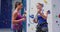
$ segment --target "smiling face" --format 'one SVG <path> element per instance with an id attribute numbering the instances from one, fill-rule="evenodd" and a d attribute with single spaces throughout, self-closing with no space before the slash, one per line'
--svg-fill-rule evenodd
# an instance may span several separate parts
<path id="1" fill-rule="evenodd" d="M 42 4 L 38 3 L 37 4 L 37 9 L 42 10 L 43 6 Z"/>

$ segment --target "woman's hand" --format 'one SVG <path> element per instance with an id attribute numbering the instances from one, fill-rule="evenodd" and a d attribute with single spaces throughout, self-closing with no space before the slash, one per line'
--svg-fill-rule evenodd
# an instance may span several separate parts
<path id="1" fill-rule="evenodd" d="M 23 18 L 21 19 L 18 20 L 20 21 L 25 21 L 27 19 Z"/>
<path id="2" fill-rule="evenodd" d="M 36 23 L 38 22 L 37 19 L 33 19 L 33 22 Z"/>
<path id="3" fill-rule="evenodd" d="M 45 19 L 47 19 L 47 16 L 46 12 L 44 16 L 44 14 L 40 12 L 39 15 L 40 13 L 40 17 L 41 16 Z"/>
<path id="4" fill-rule="evenodd" d="M 25 21 L 27 19 L 23 18 L 22 17 L 22 21 Z"/>

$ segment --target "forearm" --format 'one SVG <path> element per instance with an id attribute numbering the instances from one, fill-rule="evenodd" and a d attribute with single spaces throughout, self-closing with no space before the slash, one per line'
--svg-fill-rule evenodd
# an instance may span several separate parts
<path id="1" fill-rule="evenodd" d="M 17 23 L 21 20 L 16 20 L 15 18 L 12 18 L 12 22 L 15 23 Z"/>
<path id="2" fill-rule="evenodd" d="M 17 23 L 23 20 L 21 19 L 17 20 L 13 20 L 12 19 L 13 23 Z"/>
<path id="3" fill-rule="evenodd" d="M 40 13 L 41 16 L 45 19 L 47 19 L 47 16 L 43 15 L 45 14 Z"/>

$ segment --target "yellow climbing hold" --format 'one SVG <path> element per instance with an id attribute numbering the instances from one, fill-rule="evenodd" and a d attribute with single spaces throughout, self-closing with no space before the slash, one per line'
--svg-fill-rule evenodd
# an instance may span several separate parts
<path id="1" fill-rule="evenodd" d="M 44 3 L 47 4 L 47 0 L 44 0 Z"/>

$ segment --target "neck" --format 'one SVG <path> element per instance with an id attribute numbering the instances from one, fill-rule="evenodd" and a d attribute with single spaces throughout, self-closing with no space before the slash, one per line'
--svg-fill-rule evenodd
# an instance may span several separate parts
<path id="1" fill-rule="evenodd" d="M 17 8 L 16 9 L 18 12 L 22 9 Z"/>

